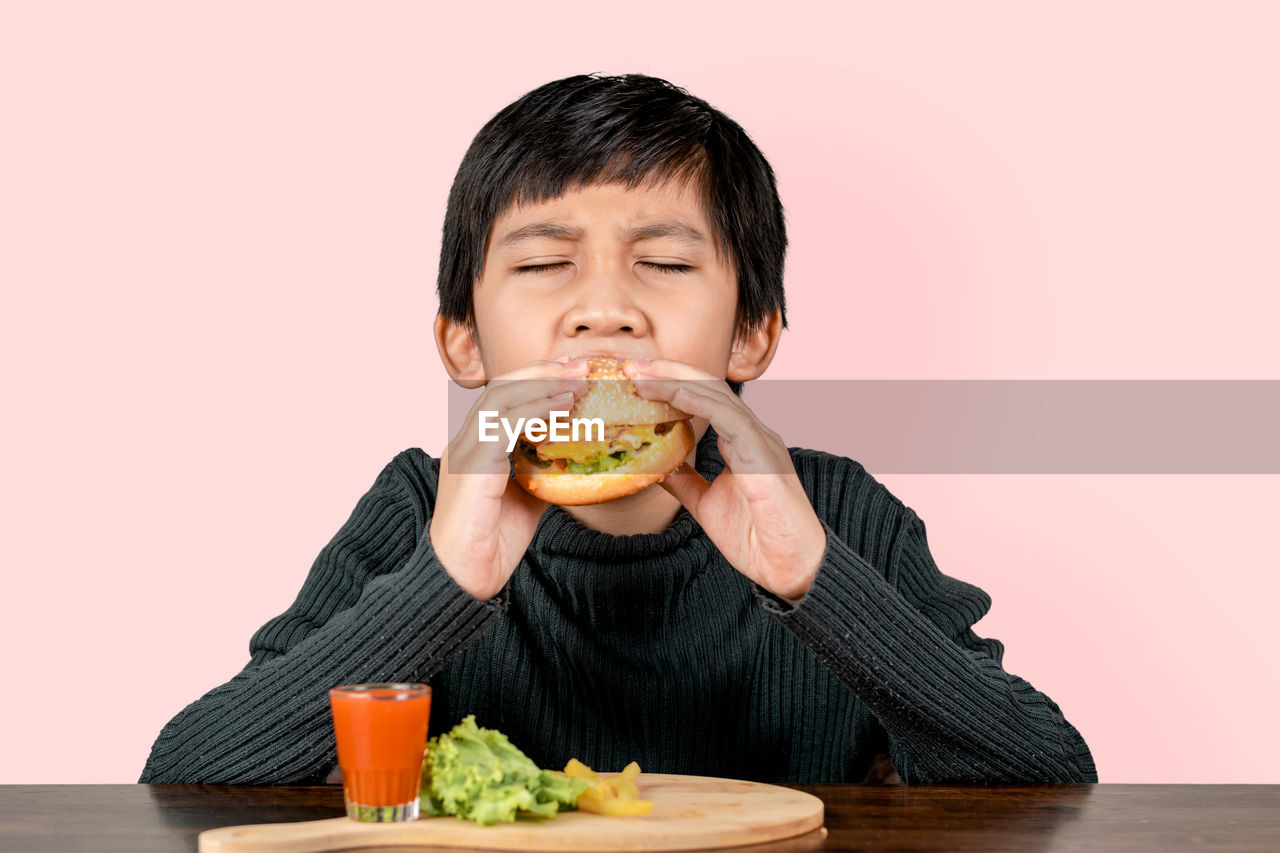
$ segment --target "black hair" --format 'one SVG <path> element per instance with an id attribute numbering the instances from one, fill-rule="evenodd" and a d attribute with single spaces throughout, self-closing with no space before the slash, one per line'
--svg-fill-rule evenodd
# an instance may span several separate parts
<path id="1" fill-rule="evenodd" d="M 443 233 L 437 288 L 440 314 L 475 333 L 473 287 L 482 274 L 488 239 L 495 220 L 513 204 L 537 203 L 592 184 L 622 182 L 631 188 L 646 182 L 693 181 L 713 230 L 718 253 L 731 260 L 739 283 L 734 335 L 754 334 L 775 309 L 781 312 L 782 328 L 786 328 L 783 274 L 787 241 L 783 211 L 771 166 L 739 125 L 706 102 L 660 78 L 643 75 L 600 76 L 593 74 L 563 78 L 532 90 L 496 114 L 476 135 L 462 160 L 449 195 Z M 741 394 L 741 383 L 730 382 L 735 393 Z"/>

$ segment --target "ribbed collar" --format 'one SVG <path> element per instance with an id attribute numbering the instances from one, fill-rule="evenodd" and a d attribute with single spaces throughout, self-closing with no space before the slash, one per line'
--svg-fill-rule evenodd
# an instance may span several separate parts
<path id="1" fill-rule="evenodd" d="M 633 562 L 666 555 L 684 548 L 694 541 L 708 541 L 702 529 L 685 507 L 681 506 L 672 523 L 661 532 L 624 535 L 616 535 L 592 529 L 581 523 L 560 506 L 552 505 L 543 515 L 530 547 L 535 552 L 546 555 L 558 555 L 605 563 Z M 718 451 L 716 432 L 709 426 L 696 447 L 694 467 L 708 481 L 713 481 L 724 467 L 724 462 Z"/>

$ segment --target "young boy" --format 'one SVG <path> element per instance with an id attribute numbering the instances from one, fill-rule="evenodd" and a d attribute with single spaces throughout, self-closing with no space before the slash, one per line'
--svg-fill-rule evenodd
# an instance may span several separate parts
<path id="1" fill-rule="evenodd" d="M 884 752 L 905 783 L 1096 782 L 1091 751 L 1053 701 L 1001 667 L 1003 646 L 970 630 L 991 605 L 983 590 L 941 574 L 930 556 L 923 522 L 854 460 L 786 445 L 740 398 L 741 384 L 766 372 L 785 324 L 782 276 L 787 236 L 771 167 L 739 126 L 708 104 L 657 78 L 576 76 L 541 86 L 501 111 L 476 136 L 452 185 L 444 228 L 435 337 L 446 371 L 461 386 L 486 390 L 438 460 L 413 447 L 392 458 L 316 560 L 294 604 L 254 633 L 244 671 L 184 709 L 159 733 L 140 782 L 318 784 L 334 770 L 336 757 L 326 690 L 344 682 L 421 681 L 433 685 L 432 735 L 473 712 L 481 725 L 502 730 L 541 767 L 560 767 L 571 756 L 609 770 L 635 759 L 644 770 L 783 782 L 862 782 Z M 585 390 L 583 358 L 601 353 L 634 360 L 641 393 L 693 414 L 697 446 L 684 465 L 662 483 L 613 502 L 583 507 L 549 506 L 515 484 L 503 443 L 478 442 L 477 409 L 533 418 L 568 408 Z M 732 476 L 749 465 L 769 465 L 779 476 Z"/>

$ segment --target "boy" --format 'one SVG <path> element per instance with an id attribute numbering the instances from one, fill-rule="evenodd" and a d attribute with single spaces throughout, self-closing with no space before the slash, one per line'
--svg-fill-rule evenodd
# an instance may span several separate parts
<path id="1" fill-rule="evenodd" d="M 739 126 L 704 102 L 657 78 L 574 76 L 535 89 L 496 115 L 473 140 L 451 189 L 444 228 L 434 337 L 452 380 L 485 391 L 438 460 L 413 447 L 391 460 L 317 559 L 293 605 L 254 633 L 245 670 L 180 712 L 158 735 L 140 782 L 317 784 L 336 767 L 327 688 L 352 682 L 425 681 L 433 685 L 432 735 L 467 715 L 504 732 L 541 767 L 559 767 L 571 756 L 605 769 L 636 760 L 644 770 L 783 782 L 862 782 L 883 752 L 906 783 L 1096 782 L 1090 749 L 1050 699 L 1000 667 L 1003 646 L 970 630 L 991 605 L 984 591 L 941 574 L 931 559 L 922 521 L 851 459 L 787 446 L 741 401 L 741 383 L 765 373 L 785 324 L 782 279 L 786 234 L 772 169 Z M 550 506 L 517 487 L 502 443 L 478 442 L 477 410 L 544 419 L 585 392 L 583 358 L 599 354 L 633 359 L 641 395 L 665 400 L 693 416 L 698 445 L 685 464 L 659 485 L 609 503 L 579 507 Z M 734 467 L 764 464 L 782 476 L 733 476 Z"/>

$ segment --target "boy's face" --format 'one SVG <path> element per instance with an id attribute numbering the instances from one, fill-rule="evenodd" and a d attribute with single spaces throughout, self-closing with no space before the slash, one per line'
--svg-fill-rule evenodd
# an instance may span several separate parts
<path id="1" fill-rule="evenodd" d="M 441 346 L 449 348 L 455 378 L 472 387 L 535 360 L 601 354 L 648 359 L 667 358 L 691 364 L 715 376 L 744 381 L 763 371 L 764 363 L 744 371 L 741 354 L 731 359 L 737 298 L 736 273 L 728 257 L 717 256 L 713 233 L 692 188 L 671 183 L 626 189 L 620 184 L 591 185 L 551 201 L 508 209 L 492 226 L 481 278 L 474 290 L 477 339 L 474 347 L 457 334 L 445 337 Z"/>

